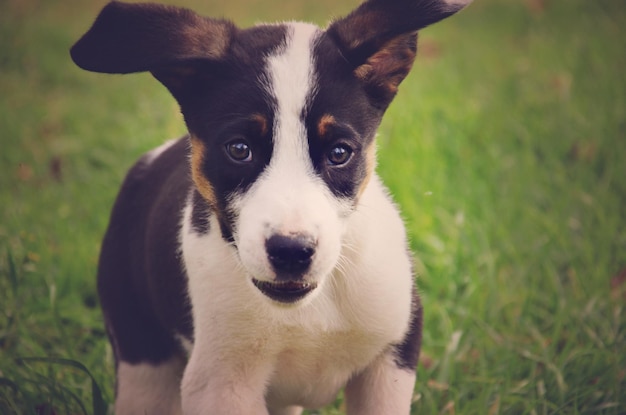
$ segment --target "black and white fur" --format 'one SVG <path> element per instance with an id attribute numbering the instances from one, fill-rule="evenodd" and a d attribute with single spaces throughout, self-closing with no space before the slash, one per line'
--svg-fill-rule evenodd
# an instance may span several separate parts
<path id="1" fill-rule="evenodd" d="M 413 63 L 416 51 L 417 30 L 461 10 L 470 0 L 368 0 L 346 17 L 332 22 L 326 30 L 304 23 L 263 24 L 242 31 L 229 21 L 204 18 L 186 9 L 150 4 L 109 3 L 92 27 L 72 49 L 73 61 L 86 70 L 110 73 L 151 72 L 178 100 L 190 135 L 165 144 L 143 156 L 128 173 L 114 207 L 101 252 L 98 286 L 106 324 L 116 359 L 117 381 L 115 410 L 117 414 L 146 414 L 293 415 L 328 404 L 344 386 L 348 415 L 409 414 L 421 339 L 422 309 L 416 292 L 404 227 L 397 210 L 375 172 L 375 135 L 383 114 Z"/>

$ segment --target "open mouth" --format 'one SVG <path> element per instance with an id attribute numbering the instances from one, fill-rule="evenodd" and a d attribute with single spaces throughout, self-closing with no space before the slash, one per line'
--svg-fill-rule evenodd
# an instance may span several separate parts
<path id="1" fill-rule="evenodd" d="M 259 281 L 253 278 L 254 285 L 264 294 L 273 300 L 284 303 L 293 303 L 305 297 L 310 292 L 315 289 L 317 285 L 313 283 L 301 282 L 296 281 L 276 282 Z"/>

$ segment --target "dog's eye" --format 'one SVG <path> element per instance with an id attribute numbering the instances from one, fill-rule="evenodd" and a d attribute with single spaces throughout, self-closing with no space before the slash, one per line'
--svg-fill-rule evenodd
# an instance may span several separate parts
<path id="1" fill-rule="evenodd" d="M 334 166 L 340 166 L 346 164 L 350 159 L 353 153 L 353 150 L 345 144 L 341 144 L 332 148 L 327 154 L 327 158 L 329 165 Z"/>
<path id="2" fill-rule="evenodd" d="M 241 140 L 237 140 L 226 144 L 226 150 L 228 154 L 234 161 L 241 162 L 248 162 L 252 161 L 252 151 L 249 145 L 245 142 Z"/>

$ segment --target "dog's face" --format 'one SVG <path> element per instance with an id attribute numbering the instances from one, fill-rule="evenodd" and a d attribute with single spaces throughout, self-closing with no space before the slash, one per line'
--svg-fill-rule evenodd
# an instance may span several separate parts
<path id="1" fill-rule="evenodd" d="M 195 182 L 220 219 L 223 236 L 233 241 L 243 266 L 261 292 L 275 300 L 286 302 L 295 301 L 314 291 L 338 263 L 345 223 L 374 169 L 374 136 L 383 110 L 371 99 L 332 39 L 317 27 L 305 23 L 259 27 L 237 34 L 233 40 L 234 47 L 250 59 L 247 66 L 240 65 L 241 57 L 228 62 L 208 79 L 193 82 L 203 92 L 200 105 L 195 90 L 190 98 L 181 98 L 183 109 L 192 137 L 192 169 Z M 246 49 L 250 42 L 248 36 L 266 36 L 267 52 L 260 54 Z M 187 99 L 195 101 L 187 106 Z"/>
<path id="2" fill-rule="evenodd" d="M 219 220 L 223 238 L 234 244 L 245 272 L 259 290 L 273 300 L 285 303 L 296 302 L 315 290 L 340 261 L 342 241 L 347 219 L 356 206 L 375 167 L 375 133 L 383 114 L 414 62 L 418 29 L 456 12 L 470 1 L 369 0 L 347 17 L 334 22 L 325 30 L 303 23 L 264 25 L 241 31 L 228 21 L 203 18 L 187 10 L 151 4 L 109 3 L 92 28 L 71 51 L 75 61 L 84 68 L 102 72 L 126 73 L 149 70 L 167 87 L 178 101 L 190 132 L 192 176 L 197 189 Z"/>

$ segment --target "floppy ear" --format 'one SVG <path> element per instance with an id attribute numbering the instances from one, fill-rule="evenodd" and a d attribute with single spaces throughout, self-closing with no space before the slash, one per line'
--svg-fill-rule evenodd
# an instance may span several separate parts
<path id="1" fill-rule="evenodd" d="M 194 63 L 206 61 L 218 61 L 226 55 L 236 28 L 232 22 L 202 17 L 187 9 L 148 3 L 129 4 L 113 1 L 103 8 L 93 25 L 71 49 L 71 57 L 78 66 L 89 71 L 108 73 L 128 73 L 150 71 L 170 89 L 175 88 L 179 77 L 188 75 L 193 72 Z"/>
<path id="2" fill-rule="evenodd" d="M 355 67 L 355 75 L 365 83 L 370 91 L 385 104 L 389 103 L 397 91 L 399 85 L 409 72 L 415 58 L 417 47 L 417 31 L 454 14 L 469 4 L 473 0 L 367 0 L 346 17 L 331 24 L 327 32 L 337 43 L 346 59 Z"/>

